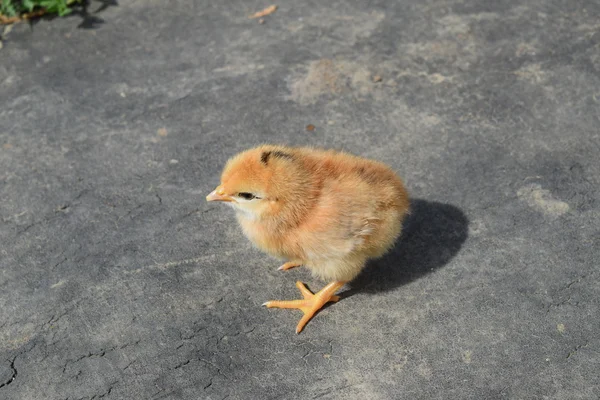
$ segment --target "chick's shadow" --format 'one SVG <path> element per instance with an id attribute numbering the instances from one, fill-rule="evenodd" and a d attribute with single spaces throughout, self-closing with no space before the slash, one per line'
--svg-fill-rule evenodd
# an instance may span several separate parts
<path id="1" fill-rule="evenodd" d="M 402 233 L 392 249 L 381 258 L 369 261 L 366 267 L 356 279 L 351 282 L 351 289 L 343 293 L 344 298 L 358 292 L 368 292 L 373 293 L 387 291 L 408 283 L 440 268 L 447 264 L 458 252 L 468 236 L 468 219 L 460 209 L 452 205 L 418 199 L 411 199 L 411 211 L 404 221 Z"/>

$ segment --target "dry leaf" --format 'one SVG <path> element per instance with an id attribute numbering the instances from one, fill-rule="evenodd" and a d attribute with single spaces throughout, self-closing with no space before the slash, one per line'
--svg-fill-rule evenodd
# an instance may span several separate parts
<path id="1" fill-rule="evenodd" d="M 46 13 L 46 9 L 37 10 L 29 13 L 24 13 L 19 16 L 8 17 L 0 13 L 0 24 L 8 25 L 24 21 L 42 16 Z"/>
<path id="2" fill-rule="evenodd" d="M 277 10 L 277 6 L 275 5 L 271 5 L 263 10 L 255 13 L 255 14 L 249 16 L 249 18 L 260 18 L 269 15 L 273 13 Z"/>
<path id="3" fill-rule="evenodd" d="M 315 126 L 312 124 L 310 124 L 306 126 L 306 130 L 308 131 L 312 131 L 311 132 L 315 130 Z"/>

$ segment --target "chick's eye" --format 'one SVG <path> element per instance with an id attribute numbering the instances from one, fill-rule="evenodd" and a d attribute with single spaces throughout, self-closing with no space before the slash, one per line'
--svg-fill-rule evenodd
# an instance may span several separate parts
<path id="1" fill-rule="evenodd" d="M 237 194 L 239 195 L 238 196 L 246 200 L 251 200 L 257 197 L 251 193 L 245 192 L 241 192 Z"/>

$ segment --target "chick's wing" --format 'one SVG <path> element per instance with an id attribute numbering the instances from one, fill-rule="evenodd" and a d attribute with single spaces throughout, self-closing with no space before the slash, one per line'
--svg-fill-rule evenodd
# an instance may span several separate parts
<path id="1" fill-rule="evenodd" d="M 300 240 L 308 258 L 342 258 L 359 249 L 378 228 L 381 222 L 377 212 L 377 201 L 366 194 L 369 188 L 364 182 L 346 177 L 345 179 L 332 179 L 325 182 L 316 206 L 311 210 L 309 216 L 304 224 L 298 228 L 297 236 Z"/>

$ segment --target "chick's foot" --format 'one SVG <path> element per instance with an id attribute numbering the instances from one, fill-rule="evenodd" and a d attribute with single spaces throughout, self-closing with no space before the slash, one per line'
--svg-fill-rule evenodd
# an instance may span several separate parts
<path id="1" fill-rule="evenodd" d="M 300 333 L 309 320 L 328 302 L 336 302 L 341 298 L 334 293 L 338 290 L 346 283 L 344 282 L 336 281 L 329 284 L 318 292 L 313 294 L 302 282 L 298 281 L 297 280 L 296 285 L 302 294 L 304 300 L 278 301 L 269 301 L 263 304 L 264 305 L 269 308 L 293 308 L 300 309 L 304 314 L 296 328 L 296 333 Z"/>
<path id="2" fill-rule="evenodd" d="M 279 267 L 278 270 L 287 270 L 303 265 L 303 263 L 299 261 L 288 261 Z"/>

